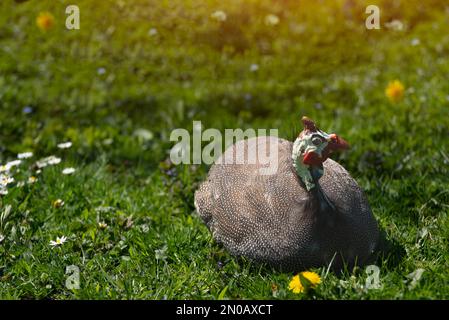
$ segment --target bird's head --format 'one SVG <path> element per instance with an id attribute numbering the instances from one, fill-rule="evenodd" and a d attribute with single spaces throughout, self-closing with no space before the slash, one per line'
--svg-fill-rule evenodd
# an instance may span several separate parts
<path id="1" fill-rule="evenodd" d="M 314 171 L 316 168 L 322 175 L 322 164 L 332 153 L 336 151 L 348 149 L 349 145 L 346 141 L 335 134 L 336 133 L 329 134 L 319 129 L 313 121 L 307 117 L 303 117 L 302 120 L 304 127 L 303 131 L 299 134 L 298 138 L 301 142 L 300 156 L 302 156 L 302 163 L 308 166 L 312 172 L 312 177 L 317 175 Z"/>

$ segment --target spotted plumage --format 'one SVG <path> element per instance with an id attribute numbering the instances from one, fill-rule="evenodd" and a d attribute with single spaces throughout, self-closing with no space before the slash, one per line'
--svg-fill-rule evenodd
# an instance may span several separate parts
<path id="1" fill-rule="evenodd" d="M 298 175 L 293 164 L 291 142 L 273 137 L 259 137 L 240 141 L 227 149 L 211 168 L 206 181 L 202 183 L 195 195 L 195 204 L 197 211 L 210 230 L 215 240 L 222 243 L 233 255 L 246 257 L 259 262 L 264 262 L 284 271 L 297 271 L 312 267 L 326 266 L 330 264 L 335 269 L 341 268 L 345 260 L 349 265 L 364 264 L 370 260 L 378 242 L 378 228 L 367 201 L 361 189 L 345 169 L 335 161 L 328 159 L 322 163 L 323 174 L 319 181 L 320 188 L 332 206 L 322 206 L 322 200 L 315 189 L 308 191 Z M 257 154 L 256 149 L 266 151 L 271 144 L 277 145 L 277 157 L 266 164 L 250 158 Z M 237 150 L 245 150 L 245 163 L 235 164 L 222 161 L 225 157 L 230 157 Z M 275 165 L 276 170 L 271 174 L 261 173 L 260 168 L 273 165 L 272 161 L 278 161 Z"/>

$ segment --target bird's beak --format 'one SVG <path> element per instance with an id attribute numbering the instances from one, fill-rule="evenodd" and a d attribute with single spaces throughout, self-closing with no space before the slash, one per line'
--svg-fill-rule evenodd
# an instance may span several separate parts
<path id="1" fill-rule="evenodd" d="M 331 149 L 334 150 L 346 150 L 350 148 L 349 143 L 340 137 L 335 134 L 331 134 L 329 140 L 329 144 Z"/>

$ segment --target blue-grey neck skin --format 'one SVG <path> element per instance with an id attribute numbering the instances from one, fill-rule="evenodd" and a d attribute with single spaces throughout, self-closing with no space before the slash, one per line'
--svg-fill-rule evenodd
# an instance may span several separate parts
<path id="1" fill-rule="evenodd" d="M 318 153 L 320 156 L 323 149 L 327 146 L 327 142 L 317 147 L 311 143 L 312 134 L 296 139 L 293 145 L 292 154 L 293 165 L 298 176 L 303 183 L 307 191 L 311 192 L 316 198 L 319 204 L 319 208 L 321 212 L 332 210 L 330 211 L 335 211 L 335 206 L 326 195 L 319 184 L 319 180 L 324 173 L 324 169 L 322 165 L 318 167 L 313 167 L 306 165 L 302 162 L 305 153 L 311 151 Z M 328 134 L 320 130 L 319 132 L 326 140 L 329 136 Z"/>
<path id="2" fill-rule="evenodd" d="M 336 211 L 336 207 L 335 206 L 322 189 L 318 181 L 322 174 L 321 172 L 316 172 L 316 168 L 312 168 L 311 170 L 311 174 L 314 180 L 315 186 L 315 188 L 311 191 L 313 195 L 314 194 L 318 201 L 320 211 L 323 212 Z"/>

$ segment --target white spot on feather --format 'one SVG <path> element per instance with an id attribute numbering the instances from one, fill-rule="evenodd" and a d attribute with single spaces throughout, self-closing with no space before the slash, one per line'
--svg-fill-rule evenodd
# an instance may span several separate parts
<path id="1" fill-rule="evenodd" d="M 272 199 L 269 193 L 265 192 L 263 195 L 268 204 L 270 209 L 273 209 L 273 206 Z"/>

